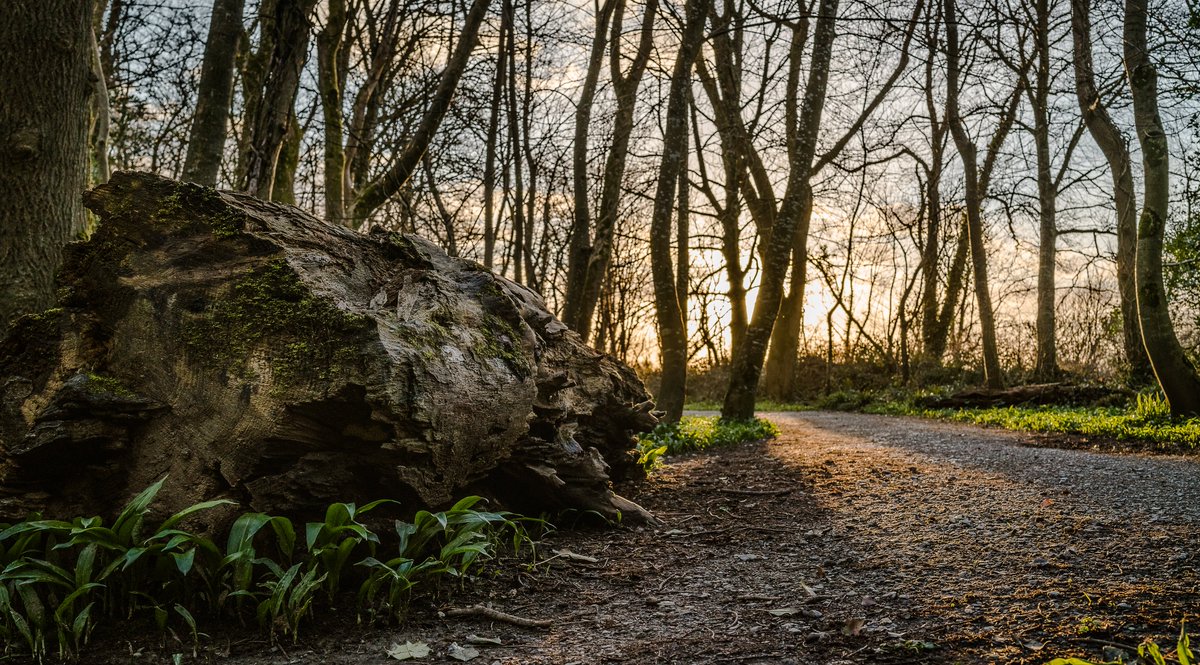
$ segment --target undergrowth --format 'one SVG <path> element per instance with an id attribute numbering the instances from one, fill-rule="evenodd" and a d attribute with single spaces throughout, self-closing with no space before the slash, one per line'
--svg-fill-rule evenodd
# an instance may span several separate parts
<path id="1" fill-rule="evenodd" d="M 1177 663 L 1181 665 L 1197 665 L 1200 661 L 1190 646 L 1190 640 L 1185 626 L 1181 626 L 1180 636 L 1177 641 L 1174 653 L 1168 652 L 1164 653 L 1163 648 L 1151 640 L 1147 640 L 1136 647 L 1137 660 L 1128 662 L 1140 665 L 1168 665 L 1168 663 Z M 1123 665 L 1126 661 L 1122 659 L 1114 661 L 1095 662 L 1073 657 L 1068 658 L 1058 658 L 1050 661 L 1045 665 Z"/>
<path id="2" fill-rule="evenodd" d="M 1169 450 L 1200 450 L 1200 418 L 1179 418 L 1172 416 L 1165 399 L 1159 392 L 1143 392 L 1126 406 L 1076 406 L 1044 405 L 968 408 L 929 408 L 920 404 L 932 396 L 945 396 L 951 392 L 947 387 L 931 391 L 879 390 L 839 390 L 806 403 L 782 403 L 762 401 L 755 406 L 758 411 L 798 411 L 820 409 L 913 416 L 1022 431 L 1055 434 L 1069 434 L 1128 442 L 1142 443 Z M 720 405 L 699 403 L 686 405 L 688 409 L 699 410 Z"/>
<path id="3" fill-rule="evenodd" d="M 916 406 L 911 400 L 879 402 L 865 406 L 863 410 L 872 413 L 912 415 L 943 420 L 1030 432 L 1072 434 L 1109 439 L 1150 443 L 1162 448 L 1175 447 L 1195 450 L 1200 444 L 1200 418 L 1172 418 L 1164 399 L 1153 394 L 1143 394 L 1127 408 L 1107 407 L 1025 406 L 951 409 L 933 409 Z"/>
<path id="4" fill-rule="evenodd" d="M 327 508 L 323 521 L 299 525 L 284 517 L 247 512 L 236 519 L 223 542 L 183 528 L 189 518 L 233 501 L 219 500 L 198 503 L 152 526 L 146 519 L 165 478 L 140 493 L 107 526 L 98 516 L 64 521 L 35 518 L 0 527 L 0 634 L 5 654 L 19 648 L 41 662 L 51 651 L 68 658 L 84 648 L 98 624 L 120 620 L 152 620 L 162 633 L 181 631 L 197 643 L 203 618 L 224 617 L 243 621 L 252 617 L 273 638 L 295 636 L 316 605 L 331 605 L 340 593 L 356 592 L 358 614 L 365 620 L 393 620 L 402 618 L 414 587 L 465 578 L 496 553 L 502 543 L 517 550 L 533 541 L 525 526 L 546 524 L 507 513 L 476 510 L 480 497 L 466 497 L 444 512 L 419 511 L 411 521 L 393 520 L 391 534 L 381 536 L 363 523 L 363 515 L 394 501 L 382 500 L 363 505 L 336 503 Z"/>
<path id="5" fill-rule="evenodd" d="M 649 470 L 658 465 L 660 456 L 699 451 L 710 448 L 732 446 L 740 443 L 774 438 L 780 432 L 774 424 L 764 419 L 758 418 L 747 420 L 729 420 L 714 416 L 686 416 L 676 423 L 662 423 L 650 432 L 638 436 L 638 449 L 642 465 Z"/>

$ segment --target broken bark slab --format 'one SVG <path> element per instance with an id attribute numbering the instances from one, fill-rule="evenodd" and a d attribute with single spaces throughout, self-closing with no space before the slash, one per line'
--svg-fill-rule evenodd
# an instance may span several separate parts
<path id="1" fill-rule="evenodd" d="M 1126 389 L 1095 385 L 1085 385 L 1065 383 L 1046 383 L 1020 386 L 997 390 L 987 389 L 975 389 L 963 391 L 944 397 L 927 397 L 917 400 L 917 405 L 926 408 L 977 408 L 1032 405 L 1089 406 L 1114 405 L 1124 403 L 1133 397 L 1134 393 Z"/>
<path id="2" fill-rule="evenodd" d="M 483 494 L 519 511 L 593 510 L 611 518 L 648 519 L 646 511 L 612 492 L 609 480 L 639 475 L 631 435 L 655 425 L 644 385 L 627 366 L 586 346 L 548 311 L 538 295 L 469 261 L 452 257 L 420 237 L 381 232 L 361 234 L 320 221 L 298 209 L 138 173 L 120 173 L 85 197 L 103 223 L 90 241 L 72 245 L 61 274 L 59 308 L 20 320 L 0 345 L 0 518 L 20 518 L 34 511 L 57 515 L 105 513 L 162 476 L 171 475 L 158 500 L 165 511 L 217 496 L 230 497 L 255 510 L 292 514 L 320 509 L 330 502 L 397 498 L 411 510 L 445 504 L 464 494 Z"/>

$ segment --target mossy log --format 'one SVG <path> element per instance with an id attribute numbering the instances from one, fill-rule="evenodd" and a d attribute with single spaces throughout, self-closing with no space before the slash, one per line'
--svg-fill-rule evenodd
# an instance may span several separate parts
<path id="1" fill-rule="evenodd" d="M 59 279 L 59 308 L 17 321 L 0 348 L 0 518 L 105 513 L 168 473 L 159 506 L 166 511 L 216 497 L 234 498 L 246 509 L 289 514 L 310 513 L 330 502 L 396 498 L 411 509 L 441 506 L 464 494 L 484 494 L 513 509 L 534 514 L 571 508 L 637 520 L 650 515 L 612 491 L 610 481 L 638 475 L 632 435 L 655 425 L 649 398 L 634 372 L 613 358 L 591 350 L 549 312 L 538 294 L 414 236 L 382 232 L 361 234 L 323 222 L 295 208 L 138 173 L 120 173 L 84 197 L 102 223 L 90 241 L 72 244 Z"/>
<path id="2" fill-rule="evenodd" d="M 929 396 L 917 400 L 917 405 L 926 408 L 978 408 L 1031 405 L 1084 406 L 1105 406 L 1122 404 L 1133 398 L 1134 393 L 1127 389 L 1116 387 L 1062 383 L 1047 383 L 1018 386 L 1004 389 L 970 389 L 947 396 Z"/>

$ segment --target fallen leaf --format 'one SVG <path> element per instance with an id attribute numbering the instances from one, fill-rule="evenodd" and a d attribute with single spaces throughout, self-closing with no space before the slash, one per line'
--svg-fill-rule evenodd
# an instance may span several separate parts
<path id="1" fill-rule="evenodd" d="M 487 637 L 470 634 L 465 637 L 465 642 L 472 644 L 502 645 L 503 643 L 500 637 Z"/>
<path id="2" fill-rule="evenodd" d="M 470 646 L 461 646 L 456 643 L 451 643 L 447 650 L 447 655 L 456 660 L 464 662 L 472 660 L 481 654 L 478 650 Z"/>
<path id="3" fill-rule="evenodd" d="M 386 651 L 386 655 L 391 658 L 397 660 L 404 660 L 424 658 L 430 656 L 430 648 L 426 643 L 407 642 L 403 644 L 393 643 Z"/>

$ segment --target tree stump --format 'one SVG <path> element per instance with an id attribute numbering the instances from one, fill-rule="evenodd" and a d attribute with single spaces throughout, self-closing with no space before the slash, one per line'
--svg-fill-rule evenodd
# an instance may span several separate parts
<path id="1" fill-rule="evenodd" d="M 468 260 L 454 258 L 420 237 L 375 231 L 365 235 L 323 222 L 295 208 L 140 173 L 119 173 L 84 198 L 103 223 L 90 241 L 70 245 L 59 279 L 59 307 L 18 321 L 0 345 L 0 517 L 13 520 L 34 512 L 63 516 L 110 513 L 135 493 L 169 473 L 158 503 L 165 512 L 216 497 L 234 498 L 246 509 L 287 514 L 310 513 L 332 502 L 396 498 L 409 510 L 445 505 L 464 494 L 482 494 L 511 509 L 530 513 L 574 509 L 637 520 L 651 518 L 643 509 L 613 493 L 610 480 L 639 475 L 632 435 L 655 425 L 648 396 L 632 369 L 586 346 L 547 310 L 539 295 Z"/>

